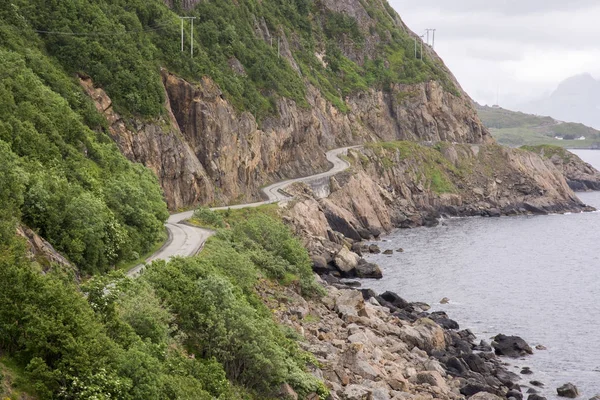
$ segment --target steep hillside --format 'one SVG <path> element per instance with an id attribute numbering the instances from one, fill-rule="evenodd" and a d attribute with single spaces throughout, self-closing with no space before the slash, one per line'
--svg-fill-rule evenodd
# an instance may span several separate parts
<path id="1" fill-rule="evenodd" d="M 223 0 L 191 3 L 172 2 L 173 10 L 197 17 L 194 27 L 195 54 L 189 57 L 189 24 L 185 24 L 185 52 L 180 50 L 180 20 L 174 12 L 158 0 L 127 2 L 126 8 L 117 0 L 88 3 L 71 0 L 51 5 L 45 1 L 12 1 L 13 20 L 39 31 L 44 48 L 69 72 L 78 74 L 97 90 L 97 106 L 109 118 L 108 132 L 129 159 L 141 162 L 154 170 L 164 188 L 167 202 L 172 209 L 200 204 L 224 204 L 258 198 L 261 185 L 280 178 L 303 175 L 326 168 L 325 149 L 372 140 L 444 140 L 479 143 L 490 140 L 470 102 L 439 58 L 426 46 L 423 58 L 414 55 L 414 35 L 387 4 L 373 0 L 289 2 L 278 0 L 232 2 Z"/>
<path id="2" fill-rule="evenodd" d="M 518 147 L 524 145 L 554 145 L 567 148 L 594 148 L 600 146 L 600 131 L 578 123 L 564 122 L 558 121 L 550 117 L 545 117 L 507 110 L 502 108 L 498 108 L 476 105 L 478 115 L 496 140 L 503 145 Z M 582 136 L 586 139 L 581 140 Z"/>

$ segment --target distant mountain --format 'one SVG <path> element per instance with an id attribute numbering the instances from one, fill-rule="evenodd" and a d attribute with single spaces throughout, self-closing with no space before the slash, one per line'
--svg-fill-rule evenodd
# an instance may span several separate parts
<path id="1" fill-rule="evenodd" d="M 480 118 L 499 143 L 509 146 L 552 144 L 568 148 L 585 148 L 600 147 L 600 131 L 579 123 L 562 122 L 549 117 L 545 117 L 518 112 L 495 107 L 482 106 L 476 103 L 476 108 Z"/>
<path id="2" fill-rule="evenodd" d="M 577 122 L 600 129 L 600 80 L 596 80 L 592 75 L 586 73 L 568 78 L 559 84 L 557 88 L 550 96 L 534 101 L 530 102 L 519 107 L 522 111 L 538 115 L 549 115 L 557 119 L 572 122 Z"/>

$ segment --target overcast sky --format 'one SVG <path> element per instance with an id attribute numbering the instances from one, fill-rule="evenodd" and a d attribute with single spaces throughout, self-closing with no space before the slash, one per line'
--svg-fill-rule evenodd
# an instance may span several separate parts
<path id="1" fill-rule="evenodd" d="M 454 73 L 465 90 L 477 101 L 484 104 L 495 104 L 497 86 L 500 93 L 499 99 L 500 105 L 515 108 L 518 104 L 547 95 L 564 79 L 580 73 L 589 72 L 596 78 L 600 78 L 600 3 L 596 0 L 496 0 L 492 2 L 481 0 L 389 0 L 407 25 L 418 34 L 423 34 L 426 28 L 436 28 L 436 50 Z"/>

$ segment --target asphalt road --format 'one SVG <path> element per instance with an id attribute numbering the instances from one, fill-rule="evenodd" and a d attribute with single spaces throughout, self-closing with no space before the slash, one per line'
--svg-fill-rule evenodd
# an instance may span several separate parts
<path id="1" fill-rule="evenodd" d="M 156 260 L 169 260 L 174 257 L 180 256 L 187 257 L 197 254 L 202 248 L 206 241 L 214 232 L 210 230 L 193 226 L 186 223 L 194 214 L 194 210 L 171 215 L 165 225 L 168 232 L 169 238 L 162 248 L 145 261 L 149 263 Z M 347 154 L 348 149 L 360 147 L 359 145 L 331 150 L 326 153 L 326 157 L 332 165 L 331 169 L 322 173 L 305 177 L 287 180 L 272 184 L 262 189 L 268 199 L 267 201 L 215 208 L 211 210 L 219 210 L 249 208 L 293 199 L 284 192 L 285 188 L 294 183 L 301 182 L 308 183 L 312 181 L 332 176 L 349 168 L 350 164 L 338 156 Z M 131 277 L 137 277 L 144 268 L 143 264 L 135 267 L 128 271 L 127 275 Z"/>

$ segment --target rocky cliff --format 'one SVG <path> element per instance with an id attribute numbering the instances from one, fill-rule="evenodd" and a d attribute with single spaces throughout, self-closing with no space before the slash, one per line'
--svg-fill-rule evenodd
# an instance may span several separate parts
<path id="1" fill-rule="evenodd" d="M 479 120 L 471 101 L 432 50 L 426 49 L 433 61 L 443 67 L 443 79 L 411 84 L 394 83 L 385 89 L 376 87 L 355 91 L 344 98 L 344 110 L 327 99 L 308 77 L 303 78 L 306 88 L 306 105 L 278 96 L 272 97 L 277 112 L 259 121 L 249 112 L 239 112 L 210 77 L 206 76 L 192 83 L 164 70 L 162 76 L 167 99 L 165 116 L 150 121 L 123 117 L 114 112 L 111 101 L 102 89 L 96 88 L 90 80 L 83 81 L 87 91 L 96 101 L 97 108 L 105 114 L 109 122 L 111 135 L 128 158 L 148 166 L 159 176 L 170 209 L 187 208 L 198 204 L 221 205 L 256 200 L 260 195 L 259 188 L 272 181 L 311 174 L 328 168 L 323 152 L 334 147 L 384 140 L 447 141 L 465 143 L 486 143 L 492 140 Z M 366 39 L 363 46 L 357 46 L 340 37 L 339 44 L 344 55 L 360 65 L 377 53 L 378 45 L 392 40 L 376 32 L 377 20 L 371 16 L 363 3 L 357 0 L 319 2 L 320 13 L 338 13 L 353 18 Z M 294 41 L 287 39 L 286 31 L 272 32 L 266 23 L 257 20 L 256 35 L 266 41 L 275 36 L 281 38 L 281 54 L 299 76 L 304 77 L 293 57 L 300 51 Z M 246 73 L 239 61 L 231 59 L 231 73 Z M 395 27 L 411 34 L 394 12 Z M 194 2 L 184 2 L 184 8 L 192 7 Z M 422 68 L 433 68 L 424 64 Z"/>
<path id="2" fill-rule="evenodd" d="M 600 190 L 600 172 L 591 165 L 583 161 L 576 155 L 560 147 L 547 145 L 539 146 L 526 146 L 525 149 L 540 155 L 548 163 L 554 166 L 562 172 L 569 186 L 575 191 L 589 191 Z"/>
<path id="3" fill-rule="evenodd" d="M 348 158 L 352 165 L 351 169 L 332 178 L 329 185 L 331 193 L 327 199 L 318 199 L 307 187 L 299 185 L 287 190 L 294 192 L 298 199 L 290 205 L 287 211 L 288 222 L 303 236 L 316 259 L 336 267 L 332 271 L 341 270 L 337 257 L 339 244 L 375 237 L 394 228 L 436 224 L 438 216 L 493 216 L 589 210 L 572 192 L 560 171 L 550 162 L 529 151 L 505 148 L 496 144 L 452 144 L 445 142 L 434 145 L 406 142 L 372 143 L 364 149 L 350 150 Z"/>

